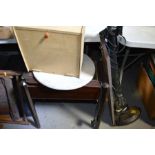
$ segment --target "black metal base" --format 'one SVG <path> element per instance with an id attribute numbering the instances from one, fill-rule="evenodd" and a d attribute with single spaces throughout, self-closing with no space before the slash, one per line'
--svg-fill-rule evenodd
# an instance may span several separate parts
<path id="1" fill-rule="evenodd" d="M 116 126 L 120 126 L 127 125 L 134 122 L 135 121 L 140 117 L 141 111 L 138 107 L 129 107 L 124 111 L 119 113 L 115 113 L 116 121 L 115 119 L 116 123 Z"/>

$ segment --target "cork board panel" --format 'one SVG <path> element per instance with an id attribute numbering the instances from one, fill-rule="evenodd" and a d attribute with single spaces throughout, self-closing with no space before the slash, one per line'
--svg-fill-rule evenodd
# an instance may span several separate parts
<path id="1" fill-rule="evenodd" d="M 48 31 L 48 38 L 45 38 L 45 33 L 47 33 L 47 31 L 42 31 L 44 30 L 43 28 L 40 32 L 37 28 L 37 32 L 35 29 L 14 28 L 14 32 L 21 51 L 21 53 L 25 62 L 28 71 L 32 71 L 32 70 L 50 73 L 52 73 L 70 76 L 74 76 L 79 77 L 80 75 L 80 71 L 82 63 L 83 55 L 83 42 L 82 40 L 83 36 L 81 32 L 81 34 L 69 33 L 64 33 L 53 31 Z"/>

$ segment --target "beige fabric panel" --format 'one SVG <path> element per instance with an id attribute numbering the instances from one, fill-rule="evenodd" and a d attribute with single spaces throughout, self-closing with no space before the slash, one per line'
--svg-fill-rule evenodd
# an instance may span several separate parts
<path id="1" fill-rule="evenodd" d="M 83 57 L 81 57 L 81 52 L 83 52 L 83 50 L 81 50 L 81 35 L 76 35 L 65 33 L 64 34 L 56 32 L 49 32 L 49 34 L 48 38 L 44 38 L 46 31 L 38 31 L 25 29 L 21 29 L 15 28 L 15 32 L 16 38 L 20 48 L 24 60 L 27 67 L 28 71 L 34 70 L 39 71 L 50 73 L 62 74 L 63 75 L 74 76 L 79 77 L 80 70 L 81 64 Z"/>

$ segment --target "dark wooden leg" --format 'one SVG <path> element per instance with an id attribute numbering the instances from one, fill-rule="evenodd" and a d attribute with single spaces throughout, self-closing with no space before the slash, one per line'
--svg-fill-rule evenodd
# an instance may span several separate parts
<path id="1" fill-rule="evenodd" d="M 13 92 L 15 93 L 16 96 L 17 100 L 17 102 L 19 107 L 20 115 L 23 117 L 24 121 L 28 121 L 27 120 L 24 110 L 24 103 L 22 91 L 21 89 L 19 76 L 14 76 L 12 80 L 13 84 L 14 90 L 18 90 Z"/>
<path id="2" fill-rule="evenodd" d="M 24 80 L 20 81 L 22 82 L 22 85 L 24 89 L 26 96 L 28 100 L 28 105 L 29 107 L 33 118 L 36 126 L 38 128 L 40 128 L 40 124 L 38 116 L 36 110 L 34 106 L 34 104 L 29 92 L 26 82 Z"/>
<path id="3" fill-rule="evenodd" d="M 100 95 L 97 106 L 97 112 L 95 116 L 93 122 L 92 120 L 91 125 L 94 129 L 98 129 L 100 125 L 101 119 L 103 114 L 104 108 L 104 104 L 106 100 L 108 88 L 108 84 L 103 84 L 105 85 L 101 84 L 102 86 Z"/>

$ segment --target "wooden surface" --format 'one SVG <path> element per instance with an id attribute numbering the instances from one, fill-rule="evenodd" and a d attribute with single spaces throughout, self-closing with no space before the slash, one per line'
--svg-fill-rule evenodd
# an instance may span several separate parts
<path id="1" fill-rule="evenodd" d="M 17 28 L 15 26 L 14 30 L 17 41 L 22 55 L 26 66 L 29 72 L 33 70 L 36 71 L 51 73 L 59 74 L 63 75 L 79 77 L 83 58 L 83 52 L 84 36 L 83 31 L 81 31 L 81 33 L 77 35 L 67 33 L 53 32 L 42 29 L 42 31 L 30 30 L 27 28 L 23 29 Z M 82 26 L 81 29 L 82 30 Z"/>
<path id="2" fill-rule="evenodd" d="M 86 27 L 80 26 L 24 26 L 23 27 L 19 27 L 17 28 L 21 29 L 25 30 L 26 29 L 38 31 L 46 31 L 50 32 L 48 31 L 53 32 L 64 33 L 75 34 L 80 35 L 85 28 Z"/>
<path id="3" fill-rule="evenodd" d="M 101 87 L 99 81 L 95 80 L 93 80 L 87 85 L 79 89 L 74 90 L 70 91 L 59 91 L 51 89 L 48 88 L 40 84 L 36 81 L 31 73 L 29 74 L 25 74 L 24 77 L 25 78 L 29 88 L 30 93 L 33 99 L 40 100 L 53 100 L 66 101 L 64 100 L 71 101 L 97 101 L 99 96 Z"/>
<path id="4" fill-rule="evenodd" d="M 138 82 L 138 90 L 144 104 L 144 105 L 149 117 L 152 119 L 155 119 L 155 89 L 145 70 L 142 66 L 141 66 Z"/>

